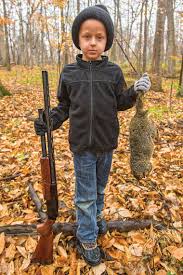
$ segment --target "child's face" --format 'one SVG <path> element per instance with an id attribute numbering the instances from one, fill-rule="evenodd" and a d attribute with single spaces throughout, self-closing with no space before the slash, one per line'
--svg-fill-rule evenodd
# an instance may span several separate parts
<path id="1" fill-rule="evenodd" d="M 88 19 L 82 23 L 79 33 L 79 45 L 83 54 L 83 60 L 87 61 L 98 60 L 96 59 L 101 59 L 101 55 L 104 51 L 106 46 L 107 40 L 107 36 L 105 27 L 102 22 L 99 21 L 94 19 Z"/>

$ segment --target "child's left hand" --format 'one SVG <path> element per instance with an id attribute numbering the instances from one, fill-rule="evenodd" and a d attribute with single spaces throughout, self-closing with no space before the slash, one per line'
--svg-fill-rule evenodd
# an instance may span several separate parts
<path id="1" fill-rule="evenodd" d="M 138 94 L 138 92 L 143 91 L 143 92 L 147 92 L 150 88 L 151 86 L 151 82 L 147 73 L 144 73 L 141 78 L 137 81 L 135 82 L 134 87 L 135 92 Z"/>

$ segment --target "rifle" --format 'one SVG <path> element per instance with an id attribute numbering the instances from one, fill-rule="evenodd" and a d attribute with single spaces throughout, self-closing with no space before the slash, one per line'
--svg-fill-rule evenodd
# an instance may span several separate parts
<path id="1" fill-rule="evenodd" d="M 53 261 L 53 242 L 54 236 L 53 232 L 52 227 L 58 215 L 58 200 L 57 191 L 56 176 L 54 155 L 53 140 L 51 128 L 52 122 L 49 116 L 50 110 L 50 98 L 49 94 L 48 71 L 42 71 L 43 90 L 44 96 L 44 109 L 38 109 L 39 118 L 42 119 L 44 114 L 47 126 L 47 133 L 41 136 L 42 156 L 40 160 L 41 166 L 42 181 L 44 198 L 46 202 L 47 210 L 47 214 L 48 218 L 44 223 L 37 225 L 37 230 L 40 235 L 40 239 L 39 240 L 35 251 L 31 260 L 33 262 L 38 262 L 42 264 L 51 264 Z"/>

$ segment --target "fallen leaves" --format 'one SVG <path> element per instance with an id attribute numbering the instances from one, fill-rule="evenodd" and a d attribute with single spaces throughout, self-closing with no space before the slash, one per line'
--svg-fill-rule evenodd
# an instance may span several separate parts
<path id="1" fill-rule="evenodd" d="M 8 261 L 9 262 L 14 259 L 16 252 L 16 248 L 14 244 L 13 243 L 9 245 L 7 249 L 6 247 L 5 256 L 5 257 Z"/>
<path id="2" fill-rule="evenodd" d="M 54 270 L 55 270 L 53 266 L 42 266 L 38 268 L 35 274 L 36 275 L 54 275 Z"/>
<path id="3" fill-rule="evenodd" d="M 142 256 L 143 248 L 140 244 L 133 244 L 129 246 L 129 250 L 132 255 L 134 256 L 141 257 Z"/>
<path id="4" fill-rule="evenodd" d="M 131 218 L 132 217 L 132 213 L 127 209 L 122 207 L 120 208 L 118 208 L 118 215 L 122 218 Z"/>
<path id="5" fill-rule="evenodd" d="M 0 237 L 0 274 L 7 274 L 66 275 L 77 275 L 84 274 L 89 275 L 106 273 L 110 275 L 123 274 L 144 275 L 153 270 L 155 275 L 182 274 L 180 264 L 183 259 L 182 235 L 183 205 L 183 197 L 182 128 L 177 125 L 181 116 L 182 102 L 173 95 L 171 100 L 175 110 L 171 114 L 167 112 L 163 114 L 160 121 L 157 116 L 153 116 L 158 125 L 160 138 L 156 143 L 155 154 L 153 160 L 153 171 L 149 177 L 140 181 L 135 180 L 131 174 L 129 164 L 129 151 L 128 132 L 129 122 L 134 113 L 133 109 L 118 114 L 119 120 L 122 127 L 119 137 L 119 146 L 114 152 L 113 163 L 105 193 L 105 202 L 104 215 L 107 220 L 139 218 L 147 218 L 151 217 L 164 222 L 173 229 L 157 232 L 153 228 L 125 233 L 112 232 L 100 237 L 98 241 L 101 246 L 113 259 L 92 268 L 78 255 L 71 244 L 73 240 L 71 236 L 66 237 L 59 233 L 54 239 L 54 264 L 44 267 L 31 264 L 31 256 L 37 244 L 38 237 L 7 237 L 1 232 Z M 30 181 L 38 194 L 43 201 L 40 165 L 40 139 L 34 134 L 33 120 L 37 115 L 37 109 L 43 106 L 42 87 L 32 87 L 28 92 L 21 84 L 9 84 L 12 96 L 1 99 L 0 114 L 1 133 L 0 178 L 1 183 L 0 194 L 0 225 L 11 224 L 36 223 L 38 218 L 35 208 L 28 195 L 27 187 Z M 73 162 L 68 142 L 68 131 L 69 123 L 65 122 L 60 129 L 54 132 L 54 141 L 59 201 L 63 203 L 59 209 L 58 222 L 75 221 L 74 210 L 74 191 L 75 187 Z M 147 98 L 146 103 L 147 107 L 152 107 L 157 104 L 167 105 L 168 93 L 161 94 L 151 92 L 151 100 Z M 56 106 L 56 98 L 55 87 L 51 86 L 51 100 L 52 106 Z M 4 81 L 13 79 L 13 72 L 7 72 Z M 3 80 L 2 72 L 0 73 Z"/>
<path id="6" fill-rule="evenodd" d="M 175 246 L 169 246 L 164 249 L 165 250 L 169 251 L 170 254 L 175 258 L 180 261 L 183 257 L 183 247 L 178 248 Z"/>
<path id="7" fill-rule="evenodd" d="M 31 260 L 29 256 L 28 258 L 24 258 L 21 267 L 20 265 L 20 270 L 23 271 L 27 270 L 27 269 L 29 266 L 31 262 Z"/>
<path id="8" fill-rule="evenodd" d="M 58 245 L 57 250 L 58 254 L 60 255 L 59 260 L 59 261 L 64 262 L 66 262 L 68 257 L 68 255 L 66 251 L 63 247 L 59 246 Z"/>
<path id="9" fill-rule="evenodd" d="M 6 234 L 2 233 L 0 235 L 0 255 L 1 255 L 5 247 L 5 235 Z"/>
<path id="10" fill-rule="evenodd" d="M 25 248 L 26 247 L 18 246 L 16 247 L 19 253 L 25 258 L 27 258 L 28 254 L 27 256 L 27 252 Z"/>
<path id="11" fill-rule="evenodd" d="M 104 273 L 106 269 L 106 267 L 105 263 L 102 263 L 94 267 L 92 267 L 93 274 L 96 275 L 100 275 Z"/>

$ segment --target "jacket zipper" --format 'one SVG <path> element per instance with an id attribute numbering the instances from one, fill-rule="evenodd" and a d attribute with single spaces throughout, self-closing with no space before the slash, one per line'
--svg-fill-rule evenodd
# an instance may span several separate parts
<path id="1" fill-rule="evenodd" d="M 91 83 L 90 81 L 90 130 L 89 141 L 89 145 L 93 144 L 92 143 L 92 132 L 93 116 L 93 98 L 92 83 L 92 63 L 90 60 L 90 77 L 91 75 L 90 79 Z"/>

